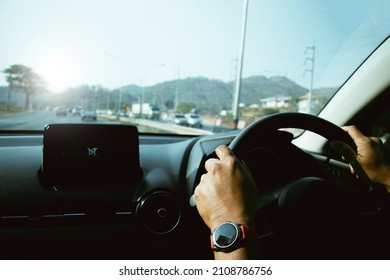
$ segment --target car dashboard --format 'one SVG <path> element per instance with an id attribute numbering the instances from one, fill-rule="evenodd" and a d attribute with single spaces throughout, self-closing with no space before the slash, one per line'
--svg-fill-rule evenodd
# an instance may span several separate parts
<path id="1" fill-rule="evenodd" d="M 3 249 L 2 258 L 130 258 L 161 258 L 170 253 L 171 246 L 177 247 L 177 239 L 172 239 L 181 223 L 183 213 L 181 204 L 185 201 L 182 190 L 185 178 L 180 177 L 188 150 L 194 140 L 183 138 L 169 138 L 168 143 L 164 143 L 168 138 L 163 137 L 159 140 L 149 136 L 141 136 L 139 148 L 141 156 L 140 161 L 143 172 L 143 180 L 137 185 L 126 188 L 84 189 L 49 189 L 42 185 L 38 175 L 43 158 L 43 135 L 2 135 L 0 145 L 1 160 L 0 167 L 0 240 Z M 96 172 L 87 175 L 96 177 Z"/>
<path id="2" fill-rule="evenodd" d="M 229 145 L 239 132 L 233 132 L 204 136 L 183 136 L 139 134 L 139 162 L 143 177 L 135 184 L 122 188 L 92 188 L 68 189 L 46 188 L 39 176 L 43 159 L 44 133 L 3 133 L 0 138 L 0 242 L 2 259 L 211 259 L 213 256 L 209 246 L 209 230 L 198 215 L 196 207 L 190 205 L 189 200 L 204 171 L 203 165 L 208 158 L 213 157 L 215 148 L 221 145 Z M 294 234 L 286 237 L 278 232 L 280 219 L 279 214 L 269 196 L 281 185 L 305 177 L 326 178 L 345 188 L 352 186 L 357 191 L 348 205 L 354 205 L 359 201 L 364 200 L 364 207 L 358 206 L 359 215 L 348 219 L 348 224 L 354 224 L 370 216 L 382 217 L 382 211 L 378 210 L 376 201 L 358 189 L 366 187 L 348 173 L 348 166 L 338 161 L 331 162 L 327 156 L 309 154 L 291 144 L 291 137 L 283 131 L 279 136 L 271 135 L 260 145 L 253 147 L 244 159 L 255 176 L 259 191 L 258 204 L 261 209 L 256 216 L 256 227 L 265 258 L 307 258 L 307 255 L 296 254 L 301 250 L 296 244 L 303 241 Z M 323 256 L 329 258 L 350 257 L 352 254 L 332 254 Z M 90 172 L 87 176 L 97 176 L 97 172 Z M 360 233 L 374 232 L 366 229 Z"/>

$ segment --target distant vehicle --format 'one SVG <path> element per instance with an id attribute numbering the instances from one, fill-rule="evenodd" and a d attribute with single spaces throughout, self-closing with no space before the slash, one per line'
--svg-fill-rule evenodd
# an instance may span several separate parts
<path id="1" fill-rule="evenodd" d="M 97 113 L 98 109 L 97 102 L 97 98 L 95 95 L 91 94 L 88 95 L 83 97 L 83 101 L 81 115 L 81 120 L 88 120 L 86 119 L 93 120 L 97 120 Z"/>
<path id="2" fill-rule="evenodd" d="M 160 119 L 160 114 L 161 114 L 160 110 L 158 106 L 147 103 L 142 104 L 142 112 L 140 111 L 141 107 L 139 103 L 134 103 L 136 104 L 132 104 L 132 106 L 131 111 L 133 116 L 151 119 Z M 142 113 L 142 117 L 141 115 Z"/>
<path id="3" fill-rule="evenodd" d="M 81 106 L 77 106 L 73 108 L 72 111 L 72 115 L 76 116 L 80 116 L 82 111 L 82 107 Z"/>
<path id="4" fill-rule="evenodd" d="M 197 114 L 190 113 L 185 115 L 185 118 L 186 116 L 188 126 L 198 128 L 202 128 L 203 126 L 203 122 L 202 120 Z"/>
<path id="5" fill-rule="evenodd" d="M 81 115 L 81 120 L 92 120 L 96 121 L 97 119 L 97 111 L 95 110 L 82 110 Z"/>
<path id="6" fill-rule="evenodd" d="M 188 125 L 187 118 L 182 114 L 178 114 L 177 113 L 170 115 L 168 118 L 168 122 L 173 124 L 186 126 Z"/>
<path id="7" fill-rule="evenodd" d="M 129 117 L 129 115 L 127 111 L 123 110 L 120 111 L 119 110 L 117 114 L 121 117 Z"/>
<path id="8" fill-rule="evenodd" d="M 56 111 L 56 116 L 67 116 L 67 112 L 66 107 L 62 106 L 59 106 Z"/>
<path id="9" fill-rule="evenodd" d="M 151 105 L 150 107 L 149 116 L 150 119 L 160 119 L 160 115 L 161 113 L 159 107 L 155 105 Z"/>

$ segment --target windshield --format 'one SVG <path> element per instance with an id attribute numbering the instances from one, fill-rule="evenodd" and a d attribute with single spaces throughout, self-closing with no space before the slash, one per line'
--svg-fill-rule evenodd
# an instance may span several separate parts
<path id="1" fill-rule="evenodd" d="M 0 130 L 42 130 L 48 123 L 128 123 L 137 125 L 140 131 L 148 133 L 203 134 L 232 129 L 240 129 L 257 119 L 276 112 L 295 111 L 317 114 L 337 90 L 367 57 L 390 34 L 389 1 L 322 1 L 300 0 L 291 1 L 229 0 L 141 0 L 80 1 L 70 0 L 1 0 L 0 5 L 0 75 Z M 171 116 L 175 114 L 197 115 L 203 122 L 196 127 L 187 121 L 173 122 Z"/>

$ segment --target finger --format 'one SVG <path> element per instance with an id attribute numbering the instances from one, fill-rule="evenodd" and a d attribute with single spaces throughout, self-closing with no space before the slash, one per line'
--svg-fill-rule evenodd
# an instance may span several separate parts
<path id="1" fill-rule="evenodd" d="M 195 187 L 194 191 L 189 200 L 190 207 L 191 206 L 196 206 L 196 203 L 197 197 L 201 196 L 205 183 L 206 185 L 208 184 L 204 182 L 207 180 L 206 177 L 207 176 L 206 173 L 201 176 L 199 184 Z"/>
<path id="2" fill-rule="evenodd" d="M 346 161 L 350 164 L 351 172 L 356 175 L 367 184 L 371 185 L 371 181 L 358 160 L 358 158 L 356 154 L 351 147 L 344 143 L 339 141 L 333 141 L 329 144 L 334 150 L 344 157 Z"/>
<path id="3" fill-rule="evenodd" d="M 196 198 L 194 193 L 190 198 L 189 201 L 190 206 L 194 207 L 195 205 L 196 207 Z"/>
<path id="4" fill-rule="evenodd" d="M 362 141 L 367 139 L 368 137 L 363 134 L 356 126 L 346 126 L 341 128 L 346 131 L 354 141 L 357 146 L 359 146 L 358 144 Z"/>
<path id="5" fill-rule="evenodd" d="M 352 165 L 350 163 L 349 165 L 351 174 L 355 174 L 356 173 Z"/>
<path id="6" fill-rule="evenodd" d="M 344 158 L 347 162 L 351 163 L 357 161 L 357 155 L 353 149 L 348 145 L 342 142 L 338 141 L 331 141 L 330 144 L 331 147 Z"/>
<path id="7" fill-rule="evenodd" d="M 225 145 L 220 145 L 222 146 L 217 147 L 215 151 L 218 157 L 223 161 L 226 157 L 233 156 L 234 156 L 234 154 L 232 150 Z"/>
<path id="8" fill-rule="evenodd" d="M 220 160 L 215 158 L 212 158 L 208 159 L 205 163 L 205 167 L 206 171 L 209 171 L 215 168 L 220 162 Z"/>
<path id="9" fill-rule="evenodd" d="M 378 144 L 383 144 L 382 140 L 380 138 L 376 137 L 370 137 L 370 139 L 374 142 Z"/>

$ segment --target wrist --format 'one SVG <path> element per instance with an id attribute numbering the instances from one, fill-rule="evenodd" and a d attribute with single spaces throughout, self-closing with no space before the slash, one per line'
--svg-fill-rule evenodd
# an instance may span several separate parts
<path id="1" fill-rule="evenodd" d="M 213 232 L 210 237 L 211 244 L 211 248 L 214 252 L 215 259 L 254 259 L 258 257 L 258 238 L 257 233 L 254 228 L 249 228 L 248 226 L 236 223 L 236 222 L 227 221 L 220 224 Z"/>
<path id="2" fill-rule="evenodd" d="M 227 221 L 232 221 L 235 223 L 241 224 L 246 226 L 250 228 L 254 228 L 255 226 L 254 218 L 243 215 L 244 216 L 236 216 L 228 215 L 230 216 L 219 217 L 214 219 L 210 221 L 209 226 L 211 232 L 215 231 L 216 228 L 221 224 Z"/>
<path id="3" fill-rule="evenodd" d="M 258 246 L 251 246 L 248 244 L 246 245 L 241 247 L 231 252 L 214 251 L 214 259 L 217 260 L 252 260 L 259 259 L 260 257 Z"/>

